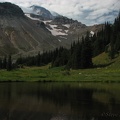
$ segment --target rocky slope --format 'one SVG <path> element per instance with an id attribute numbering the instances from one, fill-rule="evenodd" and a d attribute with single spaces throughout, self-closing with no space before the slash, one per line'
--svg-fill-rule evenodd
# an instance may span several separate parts
<path id="1" fill-rule="evenodd" d="M 33 9 L 28 11 L 30 11 L 29 15 L 28 13 L 26 14 L 30 19 L 37 20 L 41 22 L 44 22 L 45 26 L 50 32 L 53 36 L 56 36 L 63 46 L 68 47 L 70 46 L 71 42 L 72 42 L 79 39 L 86 34 L 87 31 L 91 32 L 89 33 L 94 33 L 101 29 L 102 27 L 102 25 L 89 26 L 85 26 L 87 25 L 81 23 L 76 20 L 71 19 L 64 16 L 62 16 L 52 11 L 51 13 L 49 10 L 48 10 L 42 7 L 33 5 L 32 8 Z M 46 17 L 44 15 L 48 15 L 48 19 L 44 19 L 43 18 L 42 16 L 44 16 L 44 18 Z M 52 17 L 51 18 L 49 17 L 52 13 Z M 36 11 L 40 11 L 41 14 L 37 14 L 40 13 Z M 53 14 L 54 13 L 56 14 Z"/>
<path id="2" fill-rule="evenodd" d="M 84 35 L 86 34 L 86 31 L 93 31 L 92 34 L 100 29 L 101 29 L 101 25 L 91 26 L 87 26 L 75 20 L 70 19 L 64 16 L 62 16 L 56 13 L 52 14 L 51 12 L 44 8 L 37 6 L 30 6 L 31 12 L 24 15 L 23 11 L 17 6 L 13 4 L 9 3 L 0 3 L 0 56 L 11 54 L 23 55 L 33 55 L 38 53 L 38 51 L 42 52 L 44 51 L 53 49 L 60 46 L 65 46 L 63 47 L 69 48 L 72 42 L 79 39 Z"/>
<path id="3" fill-rule="evenodd" d="M 57 38 L 52 35 L 51 34 L 44 26 L 45 25 L 40 24 L 36 21 L 34 21 L 25 16 L 24 15 L 23 11 L 17 6 L 10 3 L 0 3 L 0 56 L 6 55 L 9 54 L 26 54 L 30 53 L 33 54 L 38 52 L 38 51 L 42 52 L 48 50 L 53 49 L 57 47 L 61 46 L 61 45 Z M 14 11 L 16 12 L 13 12 Z"/>
<path id="4" fill-rule="evenodd" d="M 27 14 L 26 15 L 26 16 L 35 21 L 43 22 L 45 26 L 45 27 L 51 34 L 52 35 L 56 37 L 57 37 L 58 41 L 60 42 L 62 46 L 69 48 L 72 42 L 77 40 L 79 39 L 86 34 L 87 30 L 88 31 L 91 33 L 95 33 L 102 28 L 103 25 L 85 26 L 87 25 L 81 24 L 83 23 L 76 21 L 78 20 L 73 20 L 63 16 L 58 16 L 51 20 L 52 19 L 46 20 L 42 20 L 39 15 Z"/>

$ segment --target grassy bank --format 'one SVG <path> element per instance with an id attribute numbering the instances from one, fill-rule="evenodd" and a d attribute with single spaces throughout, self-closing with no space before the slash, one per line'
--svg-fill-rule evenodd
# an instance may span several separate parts
<path id="1" fill-rule="evenodd" d="M 109 59 L 105 53 L 104 53 L 99 56 L 95 58 L 93 58 L 93 61 L 94 63 L 97 67 L 91 69 L 77 70 L 72 70 L 68 71 L 64 70 L 64 67 L 52 68 L 49 69 L 49 65 L 41 67 L 26 67 L 21 69 L 11 70 L 13 71 L 0 70 L 0 80 L 1 82 L 8 81 L 30 81 L 28 82 L 37 81 L 70 81 L 93 82 L 120 82 L 120 57 L 118 57 L 113 60 L 109 60 Z"/>

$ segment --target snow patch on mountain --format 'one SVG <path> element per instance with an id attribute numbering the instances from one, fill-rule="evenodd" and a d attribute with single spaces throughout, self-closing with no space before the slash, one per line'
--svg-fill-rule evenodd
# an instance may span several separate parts
<path id="1" fill-rule="evenodd" d="M 47 20 L 42 22 L 44 22 L 44 24 L 46 24 L 52 22 L 52 20 Z"/>
<path id="2" fill-rule="evenodd" d="M 62 42 L 60 41 L 62 40 L 58 39 L 59 42 Z"/>
<path id="3" fill-rule="evenodd" d="M 69 30 L 65 30 L 65 31 L 67 34 Z"/>
<path id="4" fill-rule="evenodd" d="M 43 7 L 35 5 L 34 5 L 30 7 L 32 9 L 32 13 L 40 16 L 47 20 L 53 19 L 54 18 L 50 11 Z"/>
<path id="5" fill-rule="evenodd" d="M 57 36 L 64 35 L 62 36 L 69 35 L 62 31 L 64 30 L 61 29 L 57 29 L 58 25 L 53 25 L 49 24 L 49 25 L 51 28 L 52 29 L 48 28 L 47 28 L 51 33 L 53 36 Z"/>
<path id="6" fill-rule="evenodd" d="M 64 24 L 63 26 L 68 27 L 66 28 L 70 28 L 70 24 Z"/>
<path id="7" fill-rule="evenodd" d="M 95 33 L 92 31 L 90 33 L 92 37 L 93 37 Z"/>
<path id="8" fill-rule="evenodd" d="M 26 13 L 25 15 L 29 18 L 33 20 L 42 21 L 38 18 L 34 18 L 30 16 L 31 15 Z"/>
<path id="9" fill-rule="evenodd" d="M 44 20 L 46 21 L 42 21 L 44 22 L 46 26 L 48 25 L 50 27 L 45 27 L 50 31 L 53 36 L 58 36 L 63 35 L 61 36 L 69 35 L 67 34 L 68 30 L 59 29 L 58 26 L 58 25 L 49 24 L 53 21 L 51 20 Z M 29 15 L 31 14 L 25 14 L 27 17 L 33 20 L 39 21 L 42 22 L 39 18 L 34 18 Z M 67 24 L 66 26 L 68 26 Z"/>
<path id="10" fill-rule="evenodd" d="M 62 36 L 60 36 L 60 38 L 67 39 L 66 37 Z"/>

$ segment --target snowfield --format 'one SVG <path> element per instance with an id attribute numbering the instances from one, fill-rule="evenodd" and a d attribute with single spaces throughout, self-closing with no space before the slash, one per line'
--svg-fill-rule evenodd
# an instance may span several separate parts
<path id="1" fill-rule="evenodd" d="M 47 28 L 51 33 L 51 34 L 55 36 L 59 36 L 61 35 L 64 36 L 69 34 L 66 34 L 65 31 L 64 33 L 62 29 L 57 29 L 57 27 L 56 29 L 57 25 L 51 25 L 49 24 L 51 28 L 52 29 Z"/>
<path id="2" fill-rule="evenodd" d="M 42 22 L 44 22 L 44 24 L 46 24 L 52 22 L 52 20 L 47 20 Z"/>
<path id="3" fill-rule="evenodd" d="M 40 19 L 31 17 L 30 14 L 25 14 L 27 17 L 33 20 L 42 21 Z"/>
<path id="4" fill-rule="evenodd" d="M 64 24 L 63 26 L 68 27 L 66 28 L 70 28 L 70 24 Z"/>
<path id="5" fill-rule="evenodd" d="M 60 36 L 60 38 L 67 39 L 66 37 Z"/>
<path id="6" fill-rule="evenodd" d="M 58 25 L 52 25 L 52 24 L 50 24 L 52 22 L 52 20 L 46 20 L 46 21 L 43 21 L 46 24 L 49 23 L 50 28 L 46 27 L 51 33 L 53 36 L 66 36 L 66 35 L 69 35 L 67 34 L 68 33 L 68 30 L 57 29 Z M 40 19 L 37 18 L 33 18 L 30 16 L 30 14 L 25 14 L 29 18 L 33 20 L 41 21 L 42 22 Z M 62 25 L 68 28 L 71 26 L 69 24 Z M 50 28 L 52 28 L 50 29 Z"/>

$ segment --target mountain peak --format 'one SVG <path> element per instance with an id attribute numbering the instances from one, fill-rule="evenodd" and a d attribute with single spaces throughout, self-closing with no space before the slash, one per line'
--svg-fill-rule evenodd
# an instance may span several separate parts
<path id="1" fill-rule="evenodd" d="M 53 19 L 53 16 L 50 11 L 46 9 L 43 7 L 35 5 L 32 5 L 30 8 L 32 9 L 33 13 L 40 16 L 46 20 Z"/>
<path id="2" fill-rule="evenodd" d="M 24 16 L 24 14 L 21 8 L 14 4 L 7 2 L 3 2 L 5 3 L 0 3 L 0 16 L 15 16 L 19 17 Z"/>

